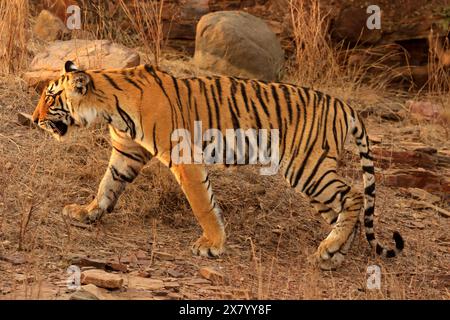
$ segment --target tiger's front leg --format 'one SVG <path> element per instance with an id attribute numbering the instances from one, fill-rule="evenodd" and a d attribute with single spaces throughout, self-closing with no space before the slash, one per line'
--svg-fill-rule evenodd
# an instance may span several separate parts
<path id="1" fill-rule="evenodd" d="M 203 230 L 203 235 L 193 244 L 192 249 L 193 254 L 202 256 L 213 257 L 219 256 L 224 250 L 224 246 L 226 237 L 222 217 L 221 210 L 216 203 L 209 178 L 205 168 L 201 165 L 175 165 L 171 169 L 186 196 L 195 215 L 199 223 Z"/>
<path id="2" fill-rule="evenodd" d="M 107 212 L 112 212 L 119 197 L 124 190 L 127 184 L 132 182 L 137 176 L 144 165 L 149 161 L 151 157 L 150 153 L 130 139 L 125 137 L 120 137 L 112 133 L 112 142 L 113 148 L 108 167 L 105 174 L 102 179 L 98 189 L 97 195 L 91 203 L 87 205 L 83 205 L 73 204 L 65 206 L 63 210 L 63 215 L 75 219 L 84 223 L 91 223 L 99 219 Z"/>

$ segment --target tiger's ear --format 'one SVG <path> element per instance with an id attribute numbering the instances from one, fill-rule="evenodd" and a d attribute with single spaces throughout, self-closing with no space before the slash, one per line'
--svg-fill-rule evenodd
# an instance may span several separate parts
<path id="1" fill-rule="evenodd" d="M 88 86 L 91 80 L 88 74 L 87 74 L 83 72 L 76 72 L 78 73 L 74 73 L 69 82 L 74 90 L 78 93 L 84 95 L 86 94 L 88 90 Z"/>
<path id="2" fill-rule="evenodd" d="M 73 72 L 74 71 L 78 71 L 78 70 L 77 66 L 71 61 L 69 60 L 65 62 L 63 73 Z"/>

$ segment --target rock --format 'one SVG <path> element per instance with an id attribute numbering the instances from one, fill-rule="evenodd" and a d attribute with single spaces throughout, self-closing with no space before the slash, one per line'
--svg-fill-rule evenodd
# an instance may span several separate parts
<path id="1" fill-rule="evenodd" d="M 38 89 L 42 88 L 52 79 L 58 78 L 66 60 L 76 61 L 77 65 L 80 69 L 126 68 L 139 65 L 140 61 L 139 55 L 133 50 L 107 40 L 69 40 L 67 41 L 57 41 L 50 43 L 48 47 L 34 57 L 30 65 L 30 71 L 25 73 L 24 78 L 30 86 L 36 87 Z"/>
<path id="2" fill-rule="evenodd" d="M 436 152 L 437 154 L 437 149 L 432 147 L 426 146 L 422 147 L 418 147 L 413 150 L 415 151 L 425 153 L 431 155 L 435 154 Z"/>
<path id="3" fill-rule="evenodd" d="M 410 195 L 414 198 L 421 200 L 426 201 L 433 204 L 438 202 L 441 200 L 440 197 L 434 195 L 424 190 L 417 188 L 408 188 L 407 190 Z"/>
<path id="4" fill-rule="evenodd" d="M 184 275 L 182 273 L 177 271 L 173 269 L 170 269 L 166 271 L 169 276 L 175 278 L 180 278 Z"/>
<path id="5" fill-rule="evenodd" d="M 156 279 L 145 278 L 134 276 L 130 276 L 128 277 L 124 277 L 125 283 L 126 287 L 127 285 L 128 290 L 132 289 L 137 290 L 147 290 L 151 291 L 156 290 L 160 290 L 164 288 L 164 283 L 162 280 Z"/>
<path id="6" fill-rule="evenodd" d="M 69 299 L 72 300 L 98 300 L 100 299 L 93 294 L 89 292 L 85 291 L 76 291 L 71 295 Z"/>
<path id="7" fill-rule="evenodd" d="M 152 291 L 152 295 L 158 297 L 162 297 L 167 296 L 169 292 L 160 290 L 156 290 L 158 291 Z"/>
<path id="8" fill-rule="evenodd" d="M 442 122 L 449 123 L 450 119 L 446 113 L 443 106 L 439 104 L 434 103 L 427 101 L 415 101 L 409 100 L 406 104 L 409 109 L 410 114 L 412 119 L 419 121 L 427 121 Z"/>
<path id="9" fill-rule="evenodd" d="M 384 185 L 388 186 L 397 187 L 417 188 L 424 189 L 430 192 L 436 192 L 441 193 L 445 196 L 450 194 L 450 180 L 441 174 L 437 174 L 431 171 L 423 169 L 399 169 L 397 170 L 389 170 L 383 173 L 383 177 Z"/>
<path id="10" fill-rule="evenodd" d="M 175 291 L 178 291 L 178 289 L 180 286 L 180 284 L 179 283 L 175 281 L 171 281 L 167 282 L 165 280 L 164 285 L 164 287 L 167 289 L 171 289 Z"/>
<path id="11" fill-rule="evenodd" d="M 117 289 L 121 288 L 124 282 L 123 278 L 119 275 L 106 272 L 102 270 L 96 269 L 88 270 L 82 272 L 81 276 L 81 280 L 82 284 L 93 284 L 99 287 L 109 289 Z"/>
<path id="12" fill-rule="evenodd" d="M 7 162 L 5 165 L 5 169 L 8 170 L 10 170 L 13 166 L 11 162 Z"/>
<path id="13" fill-rule="evenodd" d="M 380 117 L 385 120 L 390 121 L 398 122 L 403 120 L 402 116 L 399 113 L 391 111 L 389 111 L 381 113 Z"/>
<path id="14" fill-rule="evenodd" d="M 266 194 L 266 188 L 262 185 L 257 185 L 255 188 L 255 193 L 259 195 L 263 195 Z"/>
<path id="15" fill-rule="evenodd" d="M 206 279 L 211 281 L 214 284 L 223 283 L 225 279 L 224 275 L 220 272 L 210 267 L 203 267 L 199 269 L 199 271 L 200 275 Z"/>
<path id="16" fill-rule="evenodd" d="M 437 160 L 433 156 L 423 152 L 419 152 L 410 150 L 389 150 L 381 148 L 373 148 L 372 151 L 375 159 L 380 167 L 385 168 L 389 167 L 393 165 L 401 167 L 416 167 L 430 169 L 434 168 L 437 164 Z"/>
<path id="17" fill-rule="evenodd" d="M 361 42 L 369 44 L 377 43 L 382 38 L 382 30 L 369 30 L 366 25 L 368 15 L 366 13 L 366 7 L 357 7 L 353 5 L 344 8 L 334 22 L 333 37 L 337 39 L 344 39 L 351 43 L 355 44 Z"/>
<path id="18" fill-rule="evenodd" d="M 264 21 L 244 12 L 227 12 L 223 11 L 208 14 L 202 17 L 197 25 L 195 46 L 194 63 L 199 67 L 217 73 L 225 75 L 274 81 L 279 79 L 280 73 L 284 60 L 284 54 L 279 41 Z"/>
<path id="19" fill-rule="evenodd" d="M 54 15 L 49 11 L 43 9 L 38 16 L 36 22 L 34 26 L 33 31 L 36 36 L 42 40 L 48 41 L 61 40 L 69 36 L 70 33 L 63 21 L 58 17 Z"/>
<path id="20" fill-rule="evenodd" d="M 375 134 L 369 134 L 369 141 L 373 144 L 381 144 L 383 140 L 383 135 Z"/>
<path id="21" fill-rule="evenodd" d="M 175 300 L 179 300 L 183 299 L 183 295 L 178 293 L 169 292 L 167 296 L 168 299 Z"/>
<path id="22" fill-rule="evenodd" d="M 76 265 L 82 267 L 93 267 L 97 269 L 103 269 L 109 271 L 115 271 L 126 272 L 128 271 L 128 267 L 124 264 L 116 262 L 109 262 L 104 260 L 98 259 L 91 259 L 86 257 L 82 257 L 76 256 L 71 259 L 71 264 Z"/>
<path id="23" fill-rule="evenodd" d="M 156 259 L 164 261 L 171 261 L 175 260 L 175 258 L 174 256 L 164 252 L 161 252 L 155 251 L 153 254 Z"/>
<path id="24" fill-rule="evenodd" d="M 99 300 L 111 300 L 112 298 L 113 297 L 109 294 L 108 294 L 107 290 L 103 289 L 98 287 L 93 284 L 89 284 L 81 287 L 81 290 L 89 294 L 90 294 Z"/>
<path id="25" fill-rule="evenodd" d="M 206 279 L 198 278 L 193 278 L 191 279 L 190 279 L 185 282 L 184 283 L 188 285 L 197 286 L 210 285 L 211 283 L 211 281 Z"/>

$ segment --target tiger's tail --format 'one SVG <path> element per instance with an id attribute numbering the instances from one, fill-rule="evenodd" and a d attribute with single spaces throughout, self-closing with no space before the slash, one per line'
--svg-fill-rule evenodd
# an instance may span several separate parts
<path id="1" fill-rule="evenodd" d="M 372 248 L 375 248 L 377 254 L 389 258 L 394 257 L 402 251 L 404 247 L 404 241 L 399 232 L 395 231 L 393 234 L 393 238 L 395 242 L 395 248 L 388 249 L 376 240 L 373 225 L 374 219 L 375 197 L 375 174 L 373 162 L 369 146 L 369 139 L 364 124 L 356 113 L 352 115 L 353 128 L 351 130 L 359 151 L 363 173 L 364 193 L 364 224 L 366 237 Z"/>

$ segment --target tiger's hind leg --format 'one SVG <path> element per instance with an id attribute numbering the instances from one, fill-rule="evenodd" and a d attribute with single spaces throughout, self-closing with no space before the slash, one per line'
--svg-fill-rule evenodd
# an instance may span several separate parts
<path id="1" fill-rule="evenodd" d="M 330 225 L 333 226 L 337 221 L 339 214 L 334 210 L 328 206 L 325 205 L 315 200 L 310 200 L 311 205 L 313 206 L 317 213 L 321 215 L 324 220 Z"/>
<path id="2" fill-rule="evenodd" d="M 321 242 L 316 253 L 321 268 L 326 270 L 335 269 L 341 264 L 350 247 L 356 233 L 359 215 L 363 206 L 363 196 L 346 183 L 339 175 L 334 173 L 327 175 L 328 179 L 318 180 L 317 184 L 314 189 L 316 191 L 309 195 L 317 202 L 331 208 L 338 213 L 338 218 L 332 230 L 325 240 Z"/>
<path id="3" fill-rule="evenodd" d="M 321 268 L 324 269 L 336 269 L 343 261 L 345 255 L 350 247 L 356 231 L 356 227 L 360 212 L 363 206 L 363 196 L 346 183 L 344 179 L 336 173 L 336 155 L 324 149 L 319 161 L 310 162 L 306 159 L 298 159 L 298 161 L 291 161 L 292 165 L 286 169 L 285 176 L 288 182 L 298 191 L 306 195 L 325 220 L 331 224 L 335 223 L 330 233 L 320 244 L 315 254 Z"/>
<path id="4" fill-rule="evenodd" d="M 199 223 L 203 230 L 203 235 L 193 244 L 192 249 L 193 254 L 202 256 L 215 257 L 219 255 L 224 251 L 225 235 L 224 226 L 222 218 L 221 210 L 215 201 L 210 182 L 206 169 L 201 165 L 173 165 L 171 169 L 186 196 L 195 215 Z"/>
<path id="5" fill-rule="evenodd" d="M 320 214 L 325 221 L 331 226 L 334 227 L 338 219 L 339 215 L 337 212 L 330 207 L 314 200 L 311 200 L 311 203 L 318 214 Z M 359 226 L 359 220 L 355 225 L 355 226 L 352 232 L 348 238 L 346 242 L 335 255 L 336 255 L 334 264 L 340 264 L 344 260 L 344 256 L 347 254 L 350 249 L 353 242 Z M 343 260 L 340 262 L 336 261 L 338 260 Z M 322 266 L 323 270 L 326 267 Z"/>

